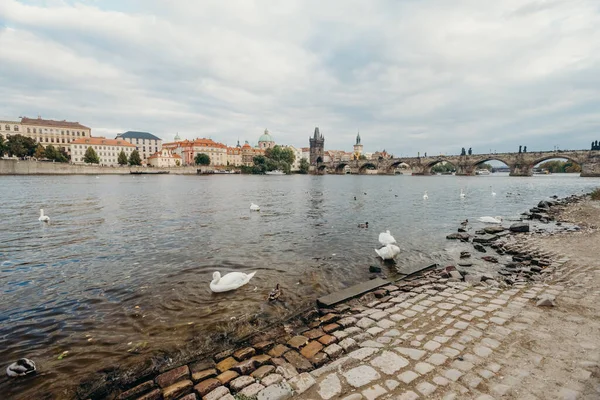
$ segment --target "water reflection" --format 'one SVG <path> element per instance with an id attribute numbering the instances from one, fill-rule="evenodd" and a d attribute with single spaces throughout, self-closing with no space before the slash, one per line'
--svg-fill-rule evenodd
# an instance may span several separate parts
<path id="1" fill-rule="evenodd" d="M 562 196 L 594 188 L 598 181 L 560 175 L 513 178 L 495 174 L 487 177 L 327 176 L 234 176 L 212 177 L 180 176 L 149 176 L 146 180 L 134 176 L 2 177 L 3 205 L 0 215 L 4 228 L 0 232 L 0 365 L 24 356 L 35 359 L 43 374 L 26 383 L 0 383 L 11 396 L 29 397 L 36 392 L 62 393 L 90 373 L 106 367 L 144 364 L 150 356 L 165 357 L 213 346 L 207 331 L 228 333 L 236 322 L 246 321 L 249 330 L 258 319 L 276 319 L 290 313 L 317 296 L 369 278 L 368 265 L 378 263 L 375 253 L 378 233 L 390 228 L 402 252 L 395 265 L 384 265 L 385 274 L 408 273 L 433 262 L 449 262 L 456 254 L 457 244 L 445 241 L 445 234 L 455 231 L 460 221 L 486 215 L 515 216 L 546 196 Z M 208 285 L 213 271 L 258 271 L 251 283 L 238 291 L 217 295 L 210 292 Z M 265 303 L 266 294 L 279 282 L 285 294 L 285 303 Z M 43 207 L 52 220 L 48 226 L 37 222 L 38 209 Z M 261 205 L 261 213 L 248 211 L 251 201 Z M 67 349 L 69 356 L 59 361 L 56 357 Z M 358 223 L 369 222 L 369 229 L 357 228 Z M 425 202 L 421 196 L 426 189 L 430 198 Z M 492 184 L 498 196 L 491 196 L 490 188 Z M 464 200 L 459 197 L 461 187 L 466 193 Z"/>

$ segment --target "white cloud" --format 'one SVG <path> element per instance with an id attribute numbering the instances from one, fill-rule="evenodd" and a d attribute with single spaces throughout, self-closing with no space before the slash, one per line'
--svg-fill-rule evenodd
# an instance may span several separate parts
<path id="1" fill-rule="evenodd" d="M 92 127 L 94 134 L 111 134 L 130 129 L 148 130 L 170 141 L 177 131 L 186 138 L 208 136 L 233 145 L 238 138 L 255 142 L 266 126 L 278 142 L 306 147 L 314 126 L 320 126 L 329 148 L 350 150 L 359 129 L 367 152 L 385 149 L 395 154 L 452 153 L 465 146 L 486 152 L 492 144 L 498 151 L 511 150 L 525 143 L 532 149 L 550 149 L 557 143 L 563 148 L 586 148 L 588 143 L 597 139 L 600 122 L 595 114 L 600 102 L 600 15 L 595 0 L 511 1 L 496 2 L 431 0 L 415 2 L 377 1 L 204 1 L 195 3 L 165 0 L 118 2 L 37 1 L 23 2 L 7 0 L 1 2 L 0 48 L 4 49 L 0 73 L 3 94 L 0 104 L 5 114 L 52 117 L 79 121 Z"/>

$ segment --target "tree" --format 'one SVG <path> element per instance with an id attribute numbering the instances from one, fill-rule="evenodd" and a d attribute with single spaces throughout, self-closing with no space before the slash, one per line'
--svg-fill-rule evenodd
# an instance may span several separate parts
<path id="1" fill-rule="evenodd" d="M 129 157 L 129 165 L 134 166 L 132 165 L 140 166 L 141 164 L 141 158 L 137 149 L 135 150 L 133 150 Z"/>
<path id="2" fill-rule="evenodd" d="M 291 148 L 284 148 L 277 145 L 272 148 L 267 149 L 265 152 L 264 161 L 259 164 L 264 164 L 264 169 L 262 173 L 266 171 L 270 171 L 278 169 L 290 174 L 291 167 L 295 160 L 295 154 Z"/>
<path id="3" fill-rule="evenodd" d="M 19 133 L 15 135 L 11 135 L 8 139 L 6 147 L 7 147 L 7 152 L 12 156 L 20 157 L 20 158 L 29 156 L 30 157 L 34 155 L 37 148 L 38 144 L 34 139 L 20 135 Z"/>
<path id="4" fill-rule="evenodd" d="M 86 163 L 95 164 L 99 164 L 100 160 L 98 155 L 92 147 L 88 147 L 84 155 L 84 162 Z"/>
<path id="5" fill-rule="evenodd" d="M 309 171 L 310 165 L 307 159 L 306 158 L 302 158 L 300 161 L 299 169 L 299 173 L 303 174 L 307 174 Z"/>
<path id="6" fill-rule="evenodd" d="M 362 154 L 359 156 L 359 160 L 367 160 L 367 159 L 366 155 Z"/>
<path id="7" fill-rule="evenodd" d="M 492 165 L 487 163 L 483 163 L 476 166 L 480 169 L 486 169 L 491 172 L 493 169 Z"/>
<path id="8" fill-rule="evenodd" d="M 210 165 L 211 161 L 209 156 L 207 154 L 203 153 L 198 153 L 195 157 L 195 163 L 198 165 L 202 165 L 206 166 Z"/>
<path id="9" fill-rule="evenodd" d="M 53 145 L 48 145 L 45 150 L 45 157 L 50 160 L 56 160 L 57 156 L 57 152 L 58 153 L 56 149 Z"/>
<path id="10" fill-rule="evenodd" d="M 121 165 L 126 165 L 128 162 L 127 156 L 124 151 L 125 150 L 121 150 L 121 151 L 118 156 L 118 164 Z"/>
<path id="11" fill-rule="evenodd" d="M 46 155 L 44 147 L 40 144 L 39 143 L 34 154 L 34 156 L 36 159 L 40 159 L 45 158 Z"/>
<path id="12" fill-rule="evenodd" d="M 7 150 L 5 139 L 4 139 L 3 135 L 0 134 L 0 157 L 2 157 Z"/>

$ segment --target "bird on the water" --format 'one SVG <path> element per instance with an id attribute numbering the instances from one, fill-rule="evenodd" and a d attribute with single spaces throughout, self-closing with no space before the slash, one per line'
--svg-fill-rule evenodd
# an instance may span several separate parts
<path id="1" fill-rule="evenodd" d="M 364 224 L 362 223 L 358 224 L 358 227 L 361 228 L 368 228 L 368 224 L 370 223 L 366 222 Z"/>
<path id="2" fill-rule="evenodd" d="M 26 358 L 21 358 L 7 367 L 6 372 L 9 377 L 22 377 L 33 373 L 36 371 L 36 367 L 35 363 L 31 360 Z"/>
<path id="3" fill-rule="evenodd" d="M 223 276 L 218 271 L 213 273 L 213 279 L 210 283 L 210 289 L 216 293 L 229 291 L 237 289 L 247 284 L 256 272 L 248 274 L 241 272 L 231 272 Z"/>
<path id="4" fill-rule="evenodd" d="M 279 299 L 281 295 L 282 292 L 278 283 L 275 288 L 269 293 L 268 298 L 269 301 L 274 301 Z"/>
<path id="5" fill-rule="evenodd" d="M 44 210 L 42 209 L 40 209 L 40 218 L 39 216 L 38 220 L 44 222 L 49 222 L 50 218 L 48 217 L 50 216 L 44 215 Z"/>

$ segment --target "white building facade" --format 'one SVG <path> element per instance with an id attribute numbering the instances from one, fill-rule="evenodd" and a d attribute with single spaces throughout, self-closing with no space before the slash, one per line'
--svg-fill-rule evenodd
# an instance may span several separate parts
<path id="1" fill-rule="evenodd" d="M 128 159 L 137 146 L 131 144 L 124 140 L 116 139 L 108 139 L 101 137 L 95 137 L 93 138 L 82 138 L 71 141 L 70 145 L 71 157 L 71 162 L 74 164 L 85 164 L 84 159 L 85 153 L 89 147 L 93 148 L 99 157 L 100 161 L 99 165 L 108 166 L 118 166 L 118 157 L 121 151 L 124 151 Z"/>

